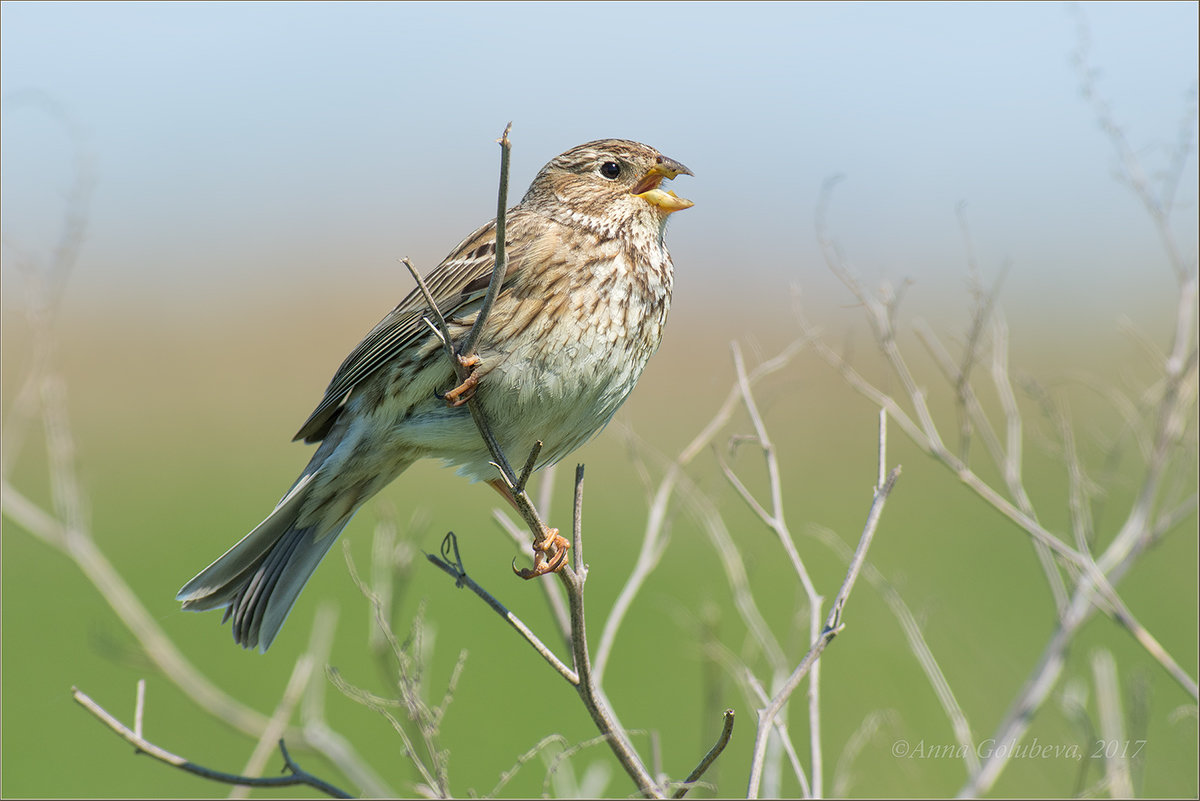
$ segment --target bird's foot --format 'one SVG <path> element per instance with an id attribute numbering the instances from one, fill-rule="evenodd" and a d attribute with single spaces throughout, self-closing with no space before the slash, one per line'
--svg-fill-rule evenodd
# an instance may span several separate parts
<path id="1" fill-rule="evenodd" d="M 457 356 L 459 362 L 462 366 L 471 370 L 462 383 L 445 393 L 441 396 L 450 408 L 456 408 L 464 405 L 471 400 L 479 383 L 479 377 L 474 369 L 480 362 L 480 358 L 474 354 L 466 357 Z"/>
<path id="2" fill-rule="evenodd" d="M 570 543 L 567 539 L 560 535 L 558 529 L 552 528 L 544 528 L 541 537 L 533 542 L 534 564 L 533 568 L 523 568 L 519 569 L 514 565 L 513 570 L 520 577 L 527 580 L 556 572 L 564 566 Z"/>

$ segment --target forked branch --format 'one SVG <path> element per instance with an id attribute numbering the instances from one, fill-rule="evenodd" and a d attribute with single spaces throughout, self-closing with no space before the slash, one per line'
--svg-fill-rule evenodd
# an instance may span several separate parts
<path id="1" fill-rule="evenodd" d="M 146 754 L 159 761 L 206 779 L 229 784 L 256 787 L 281 787 L 302 785 L 311 787 L 334 798 L 354 798 L 350 794 L 302 769 L 291 757 L 282 738 L 278 743 L 287 775 L 276 777 L 253 777 L 223 772 L 201 766 L 156 745 L 147 740 L 138 732 L 129 728 L 82 691 L 72 687 L 73 699 L 103 723 L 136 748 L 137 752 Z"/>

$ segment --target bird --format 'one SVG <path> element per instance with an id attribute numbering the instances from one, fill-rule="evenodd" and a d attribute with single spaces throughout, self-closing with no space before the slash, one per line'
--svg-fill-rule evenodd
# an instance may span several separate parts
<path id="1" fill-rule="evenodd" d="M 512 500 L 465 402 L 473 398 L 504 453 L 523 458 L 540 442 L 535 470 L 557 462 L 601 430 L 628 397 L 662 338 L 673 287 L 673 263 L 663 239 L 669 216 L 694 204 L 661 187 L 662 182 L 693 172 L 648 145 L 624 139 L 602 139 L 579 145 L 550 160 L 536 175 L 521 202 L 506 211 L 505 246 L 507 269 L 469 360 L 470 376 L 461 385 L 434 324 L 426 294 L 415 288 L 364 337 L 339 366 L 320 401 L 293 439 L 318 446 L 306 467 L 267 518 L 181 588 L 176 597 L 190 611 L 224 609 L 237 644 L 264 653 L 274 641 L 307 581 L 357 509 L 419 459 L 437 459 L 472 481 L 485 481 Z M 463 341 L 478 315 L 496 263 L 496 219 L 471 232 L 424 280 L 455 347 Z"/>

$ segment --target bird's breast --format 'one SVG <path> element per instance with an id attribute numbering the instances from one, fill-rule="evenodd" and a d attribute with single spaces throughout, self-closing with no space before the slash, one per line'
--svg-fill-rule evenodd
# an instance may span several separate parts
<path id="1" fill-rule="evenodd" d="M 629 395 L 650 358 L 659 346 L 670 302 L 673 268 L 667 251 L 655 241 L 650 248 L 636 248 L 620 242 L 604 242 L 589 250 L 591 257 L 577 260 L 569 270 L 549 270 L 507 293 L 492 312 L 508 324 L 490 357 L 494 366 L 482 383 L 488 415 L 502 431 L 500 440 L 543 441 L 546 461 L 553 461 L 572 450 L 604 426 Z"/>

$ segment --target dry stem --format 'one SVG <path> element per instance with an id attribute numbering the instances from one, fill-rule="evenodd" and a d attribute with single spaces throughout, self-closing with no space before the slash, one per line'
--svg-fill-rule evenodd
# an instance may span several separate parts
<path id="1" fill-rule="evenodd" d="M 290 756 L 282 739 L 277 743 L 289 775 L 277 777 L 251 777 L 214 770 L 197 764 L 157 746 L 126 726 L 82 691 L 72 687 L 73 699 L 103 723 L 136 748 L 138 753 L 144 753 L 164 763 L 209 780 L 235 785 L 271 787 L 306 785 L 335 798 L 353 798 L 353 796 L 301 769 Z"/>

